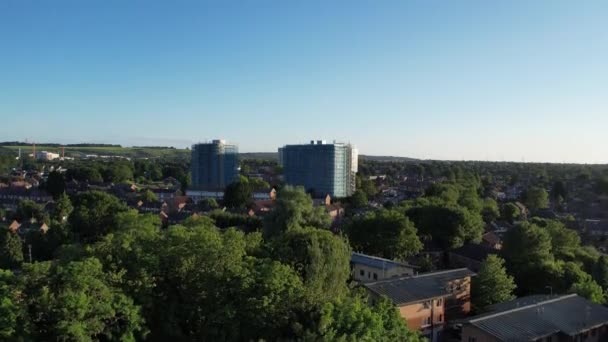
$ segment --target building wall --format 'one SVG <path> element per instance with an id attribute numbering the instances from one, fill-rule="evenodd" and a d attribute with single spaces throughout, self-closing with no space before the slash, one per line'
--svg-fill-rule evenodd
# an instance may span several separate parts
<path id="1" fill-rule="evenodd" d="M 229 184 L 238 179 L 239 166 L 238 157 L 238 146 L 227 144 L 222 141 L 214 140 L 212 143 L 198 144 L 192 146 L 192 163 L 191 167 L 192 179 L 192 188 L 200 190 L 222 190 Z"/>
<path id="2" fill-rule="evenodd" d="M 445 321 L 445 317 L 444 306 L 445 302 L 443 298 L 438 298 L 427 301 L 402 306 L 398 308 L 401 317 L 405 319 L 410 329 L 415 330 L 421 330 L 430 326 L 437 325 L 443 325 Z M 428 319 L 431 318 L 430 325 Z"/>
<path id="3" fill-rule="evenodd" d="M 381 269 L 360 264 L 353 264 L 352 271 L 353 279 L 360 282 L 369 282 L 378 280 L 382 280 L 394 277 L 401 276 L 409 276 L 414 274 L 414 270 L 412 268 L 404 267 L 392 267 L 388 269 Z"/>
<path id="4" fill-rule="evenodd" d="M 465 278 L 452 281 L 447 284 L 447 288 L 451 295 L 446 301 L 446 315 L 448 320 L 453 320 L 466 317 L 470 313 L 471 307 L 471 300 L 470 296 L 471 290 L 471 277 L 465 277 Z"/>
<path id="5" fill-rule="evenodd" d="M 352 146 L 344 144 L 326 144 L 313 143 L 306 145 L 288 145 L 279 149 L 280 159 L 284 172 L 285 182 L 291 185 L 302 186 L 316 197 L 322 197 L 329 193 L 332 197 L 344 198 L 352 195 L 355 189 L 355 178 L 356 174 L 353 170 L 354 155 Z"/>
<path id="6" fill-rule="evenodd" d="M 463 342 L 500 342 L 500 340 L 478 328 L 472 325 L 466 324 L 468 325 L 463 326 L 461 340 Z"/>

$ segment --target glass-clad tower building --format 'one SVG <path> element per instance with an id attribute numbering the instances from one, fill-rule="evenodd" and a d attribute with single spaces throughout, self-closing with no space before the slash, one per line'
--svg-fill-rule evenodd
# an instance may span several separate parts
<path id="1" fill-rule="evenodd" d="M 192 146 L 191 170 L 192 174 L 192 188 L 199 190 L 222 190 L 228 185 L 238 179 L 239 173 L 238 145 L 228 144 L 223 140 L 214 140 L 210 143 L 200 143 Z"/>
<path id="2" fill-rule="evenodd" d="M 358 156 L 357 149 L 349 144 L 338 143 L 328 144 L 323 140 L 309 142 L 311 144 L 295 145 L 287 145 L 279 149 L 279 162 L 283 166 L 285 182 L 290 185 L 302 186 L 315 197 L 322 197 L 328 194 L 333 197 L 340 198 L 347 197 L 353 194 L 355 190 Z"/>

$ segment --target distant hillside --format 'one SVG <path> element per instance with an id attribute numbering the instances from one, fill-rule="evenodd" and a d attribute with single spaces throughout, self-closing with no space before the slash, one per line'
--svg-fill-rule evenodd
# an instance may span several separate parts
<path id="1" fill-rule="evenodd" d="M 375 161 L 396 162 L 417 162 L 421 160 L 419 159 L 411 158 L 407 157 L 387 156 L 377 156 L 363 155 L 359 155 L 359 158 L 363 160 Z"/>
<path id="2" fill-rule="evenodd" d="M 396 162 L 415 162 L 420 160 L 406 157 L 386 156 L 380 156 L 358 155 L 361 160 L 377 161 Z M 274 152 L 252 152 L 250 153 L 240 153 L 240 157 L 243 159 L 251 159 L 274 160 L 278 160 L 278 153 Z"/>

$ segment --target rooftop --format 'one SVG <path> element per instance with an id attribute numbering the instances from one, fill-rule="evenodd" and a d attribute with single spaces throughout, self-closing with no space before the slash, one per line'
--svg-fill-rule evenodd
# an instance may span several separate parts
<path id="1" fill-rule="evenodd" d="M 608 323 L 608 308 L 591 302 L 575 294 L 555 297 L 537 296 L 520 298 L 494 307 L 497 311 L 470 318 L 466 322 L 504 341 L 528 341 L 552 335 L 559 332 L 572 336 Z"/>
<path id="2" fill-rule="evenodd" d="M 474 275 L 475 273 L 466 268 L 448 270 L 421 274 L 414 276 L 410 276 L 390 279 L 364 284 L 364 286 L 374 293 L 387 296 L 395 305 L 401 305 L 418 302 L 438 297 L 449 296 L 450 294 L 447 288 L 446 284 L 451 281 Z"/>
<path id="3" fill-rule="evenodd" d="M 387 270 L 399 267 L 415 268 L 417 267 L 408 264 L 402 263 L 388 259 L 378 257 L 364 254 L 360 253 L 353 252 L 351 256 L 351 263 L 359 264 L 379 269 L 383 269 Z"/>

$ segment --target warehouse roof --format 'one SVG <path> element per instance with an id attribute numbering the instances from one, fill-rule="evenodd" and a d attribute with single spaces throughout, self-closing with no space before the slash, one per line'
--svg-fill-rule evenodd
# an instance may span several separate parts
<path id="1" fill-rule="evenodd" d="M 603 325 L 608 324 L 608 308 L 591 302 L 575 294 L 571 294 L 539 301 L 540 297 L 528 298 L 524 297 L 501 305 L 502 310 L 470 318 L 466 322 L 490 334 L 503 341 L 529 341 L 555 334 L 560 332 L 569 336 L 574 336 L 580 333 Z M 526 303 L 519 307 L 517 303 Z"/>

